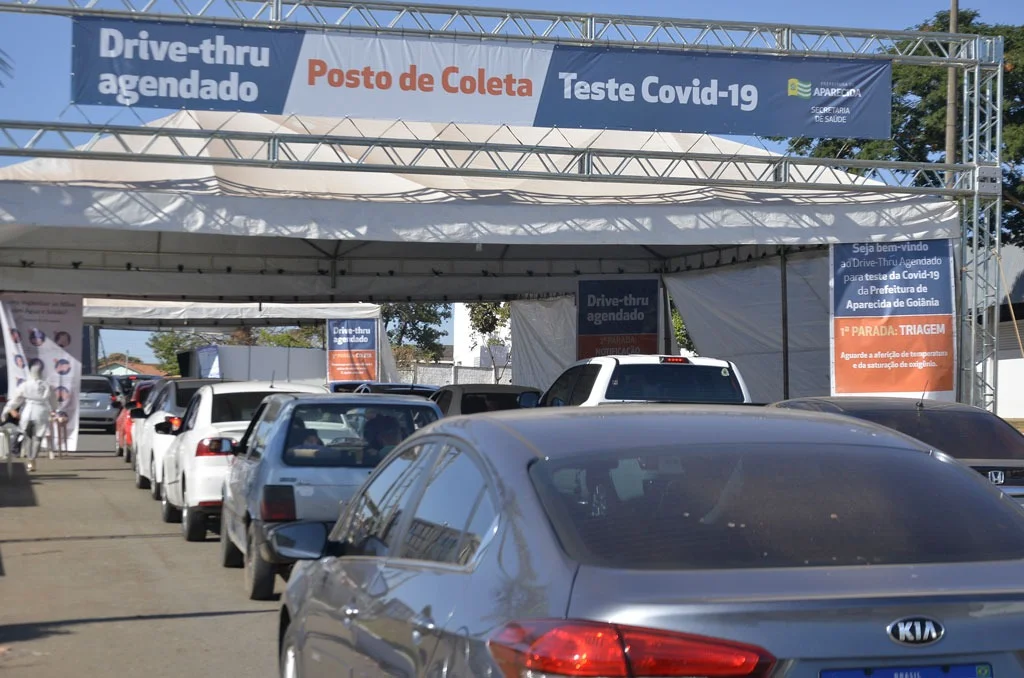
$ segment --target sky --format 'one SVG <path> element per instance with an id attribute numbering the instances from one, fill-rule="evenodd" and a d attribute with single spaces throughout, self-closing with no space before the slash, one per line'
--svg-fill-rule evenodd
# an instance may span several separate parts
<path id="1" fill-rule="evenodd" d="M 66 18 L 0 12 L 0 47 L 13 63 L 14 73 L 0 90 L 0 119 L 37 121 L 46 120 L 82 121 L 78 114 L 67 111 L 69 101 L 71 52 L 71 20 Z M 747 21 L 857 28 L 904 30 L 924 21 L 939 11 L 949 9 L 949 2 L 925 0 L 858 0 L 854 2 L 810 2 L 806 0 L 725 0 L 692 0 L 686 3 L 668 0 L 632 0 L 628 5 L 628 14 L 728 21 Z M 452 4 L 614 14 L 623 12 L 623 2 L 609 0 L 489 0 L 459 3 L 453 0 Z M 1019 0 L 960 0 L 960 8 L 979 11 L 981 20 L 990 23 L 1024 24 L 1024 10 Z M 145 344 L 148 332 L 104 330 L 101 335 L 106 353 L 128 352 L 145 360 L 152 360 L 152 354 Z M 93 122 L 102 122 L 117 116 L 116 121 L 130 124 L 122 110 L 91 108 L 88 113 Z M 103 7 L 120 7 L 120 3 L 104 2 Z M 0 156 L 0 166 L 14 161 Z M 43 0 L 42 4 L 55 4 L 61 0 Z M 156 117 L 151 110 L 144 119 Z M 199 2 L 189 2 L 189 6 L 199 6 Z"/>

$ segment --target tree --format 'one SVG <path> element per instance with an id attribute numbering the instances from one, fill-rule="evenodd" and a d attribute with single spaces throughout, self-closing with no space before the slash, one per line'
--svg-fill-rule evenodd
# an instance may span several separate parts
<path id="1" fill-rule="evenodd" d="M 153 352 L 158 362 L 159 369 L 170 376 L 175 376 L 180 374 L 177 358 L 177 353 L 210 344 L 210 338 L 197 333 L 187 332 L 164 331 L 152 334 L 147 341 L 147 345 Z"/>
<path id="2" fill-rule="evenodd" d="M 106 364 L 121 364 L 140 363 L 141 361 L 136 357 L 131 355 L 118 352 L 115 352 L 107 355 L 103 362 Z"/>
<path id="3" fill-rule="evenodd" d="M 793 139 L 789 141 L 789 150 L 797 154 L 819 157 L 922 162 L 945 159 L 945 122 L 947 69 L 943 67 L 924 67 L 915 65 L 893 64 L 892 140 L 832 139 Z M 1024 114 L 1024 26 L 992 25 L 979 21 L 979 12 L 962 9 L 958 14 L 960 32 L 991 36 L 1000 35 L 1005 38 L 1005 58 L 1003 116 L 1003 236 L 1005 241 L 1024 245 Z M 943 11 L 913 29 L 926 32 L 945 32 L 949 26 L 949 11 Z M 963 127 L 957 120 L 958 132 Z"/>
<path id="4" fill-rule="evenodd" d="M 318 322 L 314 325 L 291 328 L 263 328 L 258 331 L 255 338 L 255 345 L 264 346 L 271 346 L 291 348 L 312 348 L 321 349 L 325 348 L 325 331 L 323 322 Z"/>
<path id="5" fill-rule="evenodd" d="M 483 337 L 490 356 L 495 382 L 499 382 L 505 371 L 511 363 L 511 349 L 507 353 L 504 360 L 498 360 L 491 347 L 506 345 L 503 341 L 494 334 L 499 330 L 507 327 L 510 321 L 510 304 L 503 302 L 480 302 L 468 304 L 470 325 L 473 331 Z M 471 348 L 477 348 L 475 341 Z"/>
<path id="6" fill-rule="evenodd" d="M 390 342 L 395 348 L 411 344 L 420 349 L 429 360 L 437 362 L 443 356 L 443 347 L 441 340 L 445 333 L 439 327 L 444 321 L 451 318 L 452 312 L 450 304 L 425 303 L 388 303 L 381 306 L 381 317 L 386 327 Z"/>
<path id="7" fill-rule="evenodd" d="M 680 348 L 690 351 L 695 352 L 695 348 L 686 328 L 682 317 L 673 304 L 672 309 L 672 321 L 673 331 L 677 342 Z"/>

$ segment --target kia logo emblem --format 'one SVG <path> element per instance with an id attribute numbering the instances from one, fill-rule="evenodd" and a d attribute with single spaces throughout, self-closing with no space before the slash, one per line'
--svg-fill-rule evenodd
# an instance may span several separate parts
<path id="1" fill-rule="evenodd" d="M 993 470 L 988 472 L 988 478 L 992 484 L 1000 485 L 1004 484 L 1005 480 L 1005 476 L 1004 471 L 1000 470 Z"/>
<path id="2" fill-rule="evenodd" d="M 924 617 L 907 617 L 892 622 L 887 628 L 888 635 L 895 642 L 902 645 L 924 646 L 938 642 L 944 635 L 944 627 L 938 621 Z"/>

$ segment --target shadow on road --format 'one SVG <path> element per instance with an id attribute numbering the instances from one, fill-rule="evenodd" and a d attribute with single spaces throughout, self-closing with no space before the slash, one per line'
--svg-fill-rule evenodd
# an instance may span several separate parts
<path id="1" fill-rule="evenodd" d="M 261 614 L 276 613 L 275 609 L 267 610 L 240 610 L 188 613 L 86 618 L 21 624 L 0 625 L 0 644 L 30 641 L 52 636 L 73 634 L 73 627 L 90 624 L 183 619 L 196 619 Z"/>
<path id="2" fill-rule="evenodd" d="M 105 540 L 140 539 L 175 538 L 181 539 L 180 533 L 175 532 L 173 533 L 139 534 L 121 535 L 94 535 L 72 536 L 29 538 L 11 539 L 0 539 L 0 544 L 41 543 L 48 542 L 82 541 Z"/>
<path id="3" fill-rule="evenodd" d="M 12 464 L 10 478 L 6 472 L 6 461 L 0 467 L 0 508 L 27 507 L 39 506 L 32 484 L 33 479 L 26 469 L 25 465 L 21 463 Z"/>

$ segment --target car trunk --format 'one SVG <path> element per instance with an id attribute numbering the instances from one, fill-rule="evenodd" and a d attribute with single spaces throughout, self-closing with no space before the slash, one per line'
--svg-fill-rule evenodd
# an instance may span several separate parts
<path id="1" fill-rule="evenodd" d="M 296 514 L 298 520 L 333 522 L 339 517 L 339 501 L 348 501 L 372 472 L 373 468 L 317 467 L 287 466 L 273 470 L 267 481 L 267 485 L 290 485 L 294 487 Z"/>
<path id="2" fill-rule="evenodd" d="M 662 629 L 743 642 L 764 648 L 781 662 L 776 675 L 799 678 L 830 678 L 826 671 L 854 668 L 860 677 L 870 668 L 876 678 L 893 678 L 886 668 L 921 669 L 918 678 L 940 675 L 956 678 L 969 668 L 947 672 L 937 667 L 987 665 L 975 675 L 997 677 L 1019 675 L 1024 645 L 1024 566 L 1018 561 L 912 566 L 861 566 L 838 568 L 749 569 L 676 572 L 621 570 L 582 566 L 574 585 L 567 617 Z M 929 646 L 904 645 L 889 637 L 888 625 L 910 616 L 934 619 L 944 627 L 945 635 Z"/>

